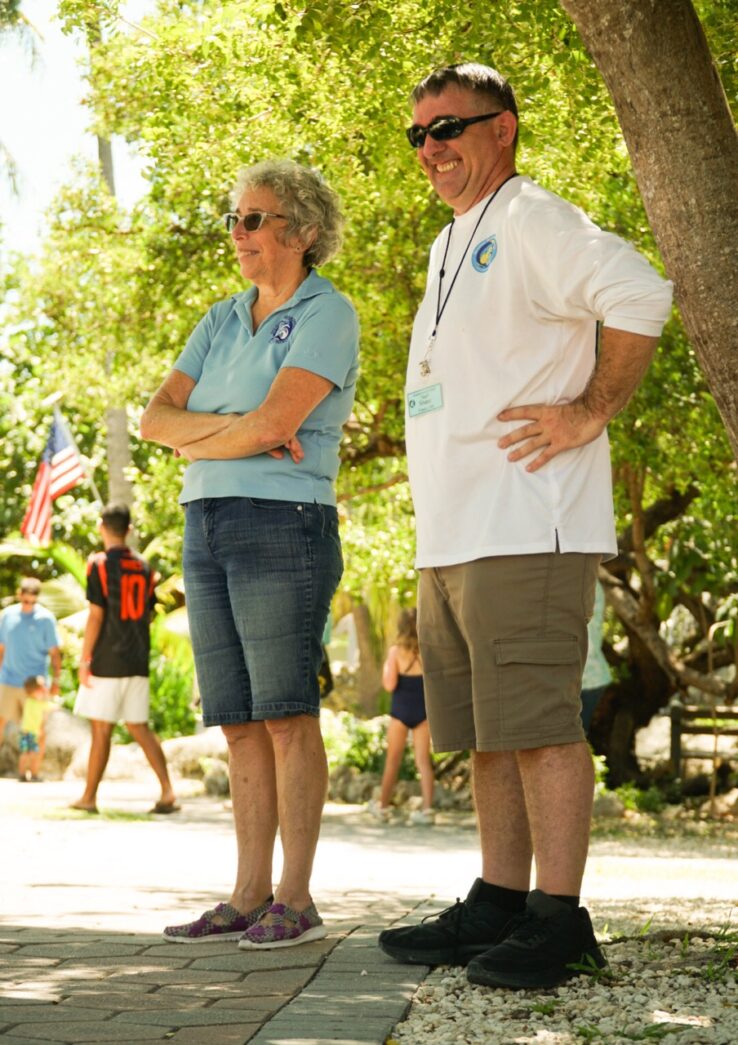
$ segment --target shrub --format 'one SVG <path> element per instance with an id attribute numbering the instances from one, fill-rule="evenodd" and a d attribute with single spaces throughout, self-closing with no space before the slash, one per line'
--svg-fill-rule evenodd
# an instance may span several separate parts
<path id="1" fill-rule="evenodd" d="M 621 800 L 626 809 L 642 812 L 659 813 L 664 809 L 666 802 L 663 794 L 658 788 L 653 786 L 645 790 L 639 789 L 634 782 L 629 782 L 617 788 L 615 792 Z"/>
<path id="2" fill-rule="evenodd" d="M 149 721 L 152 729 L 163 739 L 192 734 L 195 729 L 195 714 L 192 706 L 193 684 L 193 666 L 179 663 L 177 658 L 170 658 L 161 653 L 153 652 L 150 661 L 150 679 L 151 693 Z"/>
<path id="3" fill-rule="evenodd" d="M 381 774 L 385 763 L 387 719 L 385 715 L 366 720 L 358 718 L 347 711 L 333 712 L 323 707 L 321 711 L 321 726 L 328 759 L 329 771 L 345 765 L 352 766 L 363 772 Z M 413 780 L 417 777 L 412 752 L 408 746 L 405 752 L 399 778 Z"/>

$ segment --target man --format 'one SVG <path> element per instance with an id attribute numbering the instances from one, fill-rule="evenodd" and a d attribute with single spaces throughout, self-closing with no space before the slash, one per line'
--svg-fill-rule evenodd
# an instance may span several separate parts
<path id="1" fill-rule="evenodd" d="M 75 704 L 75 713 L 91 719 L 92 737 L 84 795 L 70 807 L 96 814 L 97 791 L 110 755 L 112 728 L 117 721 L 124 720 L 128 731 L 141 747 L 161 785 L 161 796 L 150 812 L 166 814 L 179 811 L 169 777 L 166 762 L 159 740 L 149 727 L 149 615 L 155 601 L 154 590 L 156 576 L 143 558 L 127 547 L 126 541 L 130 530 L 130 512 L 124 504 L 110 504 L 103 508 L 99 528 L 105 551 L 90 556 L 87 569 L 87 595 L 89 612 L 84 635 L 79 670 L 80 687 Z"/>
<path id="2" fill-rule="evenodd" d="M 24 682 L 30 675 L 39 675 L 48 680 L 47 670 L 50 659 L 52 670 L 51 694 L 58 695 L 61 666 L 60 644 L 54 614 L 37 603 L 42 584 L 36 578 L 25 578 L 21 582 L 17 595 L 18 603 L 6 609 L 0 617 L 0 744 L 2 742 L 7 721 L 20 723 L 24 699 Z"/>
<path id="3" fill-rule="evenodd" d="M 646 370 L 670 307 L 671 289 L 629 245 L 593 225 L 583 213 L 516 173 L 517 108 L 511 87 L 497 72 L 483 65 L 469 64 L 436 70 L 416 87 L 409 139 L 430 182 L 455 215 L 432 247 L 426 293 L 415 320 L 408 365 L 406 427 L 410 479 L 417 521 L 420 647 L 425 667 L 428 714 L 435 750 L 470 749 L 483 869 L 466 900 L 422 925 L 383 931 L 379 946 L 403 962 L 468 964 L 469 981 L 494 986 L 545 988 L 604 965 L 586 909 L 579 905 L 593 795 L 593 766 L 580 721 L 580 685 L 598 561 L 616 552 L 606 423 L 624 406 Z M 529 893 L 532 858 L 536 869 L 536 888 Z"/>

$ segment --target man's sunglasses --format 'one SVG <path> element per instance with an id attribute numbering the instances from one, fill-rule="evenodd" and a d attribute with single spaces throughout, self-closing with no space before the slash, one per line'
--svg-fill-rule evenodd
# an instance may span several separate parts
<path id="1" fill-rule="evenodd" d="M 450 115 L 437 117 L 426 127 L 416 124 L 406 129 L 406 135 L 411 146 L 415 149 L 422 148 L 428 135 L 435 141 L 446 141 L 459 137 L 468 126 L 479 122 L 486 121 L 501 115 L 502 111 L 465 118 Z"/>
<path id="2" fill-rule="evenodd" d="M 239 222 L 243 223 L 244 230 L 248 232 L 254 232 L 260 229 L 268 217 L 280 218 L 286 220 L 285 216 L 274 212 L 255 210 L 242 215 L 234 212 L 230 212 L 223 215 L 223 222 L 228 232 L 232 232 L 235 229 Z"/>

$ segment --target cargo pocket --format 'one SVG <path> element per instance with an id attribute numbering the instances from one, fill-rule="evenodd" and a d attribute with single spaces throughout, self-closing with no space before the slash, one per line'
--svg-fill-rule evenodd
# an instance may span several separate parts
<path id="1" fill-rule="evenodd" d="M 501 701 L 502 731 L 506 739 L 530 742 L 539 739 L 543 742 L 555 741 L 560 734 L 560 742 L 571 742 L 581 730 L 579 717 L 582 656 L 577 638 L 558 639 L 497 640 L 494 644 L 496 669 Z"/>

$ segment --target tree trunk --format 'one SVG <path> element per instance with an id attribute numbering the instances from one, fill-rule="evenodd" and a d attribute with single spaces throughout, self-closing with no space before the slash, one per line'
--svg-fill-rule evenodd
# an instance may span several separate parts
<path id="1" fill-rule="evenodd" d="M 112 502 L 123 502 L 131 509 L 133 505 L 133 488 L 125 473 L 125 469 L 131 464 L 131 457 L 126 408 L 111 407 L 106 411 L 107 433 L 107 457 L 109 478 L 108 483 L 108 500 Z"/>
<path id="2" fill-rule="evenodd" d="M 372 716 L 378 714 L 377 699 L 381 686 L 381 666 L 376 655 L 372 638 L 371 618 L 367 606 L 363 604 L 354 605 L 352 610 L 356 631 L 359 653 L 359 666 L 357 676 L 357 694 L 360 707 L 367 715 Z"/>
<path id="3" fill-rule="evenodd" d="M 115 189 L 114 172 L 112 150 L 111 142 L 99 136 L 97 138 L 99 163 L 103 177 L 111 196 L 115 197 Z"/>
<path id="4" fill-rule="evenodd" d="M 126 411 L 125 407 L 110 407 L 106 410 L 107 432 L 108 495 L 109 502 L 126 504 L 132 512 L 134 505 L 134 488 L 124 472 L 131 463 L 131 454 Z M 111 196 L 115 197 L 115 184 L 111 142 L 97 135 L 98 154 L 101 172 Z M 108 351 L 105 364 L 106 374 L 112 378 L 113 353 Z M 128 542 L 135 546 L 135 534 L 132 530 Z"/>
<path id="5" fill-rule="evenodd" d="M 738 267 L 735 248 L 738 243 L 738 139 L 727 101 L 701 25 L 689 0 L 561 0 L 561 4 L 575 23 L 612 96 L 647 213 L 689 335 L 738 458 Z"/>

